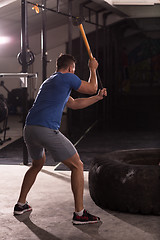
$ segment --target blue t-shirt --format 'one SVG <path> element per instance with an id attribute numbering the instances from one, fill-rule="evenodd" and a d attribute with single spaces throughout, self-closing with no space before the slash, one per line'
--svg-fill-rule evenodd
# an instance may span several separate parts
<path id="1" fill-rule="evenodd" d="M 72 89 L 76 90 L 80 87 L 81 83 L 81 80 L 75 74 L 69 73 L 64 73 L 59 72 L 55 73 L 42 84 L 32 107 L 29 112 L 26 119 L 26 125 L 35 125 L 42 126 L 56 130 L 59 129 L 61 123 L 62 113 L 70 95 Z"/>

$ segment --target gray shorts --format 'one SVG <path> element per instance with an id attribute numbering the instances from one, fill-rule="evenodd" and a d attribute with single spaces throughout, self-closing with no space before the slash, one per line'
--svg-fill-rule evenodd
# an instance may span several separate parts
<path id="1" fill-rule="evenodd" d="M 71 157 L 77 152 L 75 147 L 74 146 L 59 130 L 55 130 L 40 126 L 32 126 L 28 125 L 24 127 L 24 129 L 23 134 L 26 145 L 29 153 L 32 159 L 37 160 L 43 157 L 44 149 L 48 150 L 51 154 L 55 162 L 61 162 Z"/>

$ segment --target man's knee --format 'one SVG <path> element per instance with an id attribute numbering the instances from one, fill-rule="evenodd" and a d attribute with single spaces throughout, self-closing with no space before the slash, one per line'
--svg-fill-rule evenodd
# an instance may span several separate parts
<path id="1" fill-rule="evenodd" d="M 76 168 L 83 171 L 83 162 L 79 159 L 80 160 L 76 163 L 75 168 Z"/>
<path id="2" fill-rule="evenodd" d="M 38 160 L 33 160 L 32 163 L 32 167 L 36 169 L 38 170 L 36 171 L 40 171 L 42 168 L 45 162 L 46 158 L 45 153 L 42 158 Z"/>
<path id="3" fill-rule="evenodd" d="M 75 170 L 79 170 L 83 171 L 83 163 L 80 159 L 79 155 L 77 154 L 74 155 L 74 156 L 68 159 L 63 162 L 67 167 L 69 167 L 71 171 Z"/>
<path id="4" fill-rule="evenodd" d="M 78 170 L 79 171 L 83 171 L 83 164 L 81 160 L 79 160 L 79 161 L 71 165 L 70 169 L 72 170 L 70 171 Z"/>

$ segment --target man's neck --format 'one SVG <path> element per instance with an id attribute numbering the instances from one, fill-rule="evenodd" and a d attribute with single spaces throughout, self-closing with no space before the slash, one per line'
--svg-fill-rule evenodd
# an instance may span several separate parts
<path id="1" fill-rule="evenodd" d="M 56 72 L 67 73 L 69 72 L 68 69 L 60 69 Z"/>

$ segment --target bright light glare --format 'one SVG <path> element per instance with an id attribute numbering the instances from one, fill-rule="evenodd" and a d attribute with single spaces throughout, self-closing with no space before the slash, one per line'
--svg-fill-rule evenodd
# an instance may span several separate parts
<path id="1" fill-rule="evenodd" d="M 1 0 L 0 3 L 0 8 L 1 8 L 10 4 L 11 3 L 15 2 L 17 0 Z"/>
<path id="2" fill-rule="evenodd" d="M 6 44 L 10 42 L 10 38 L 8 37 L 3 36 L 1 37 L 0 38 L 0 44 Z"/>
<path id="3" fill-rule="evenodd" d="M 114 0 L 111 2 L 115 5 L 152 5 L 160 3 L 160 0 Z"/>

